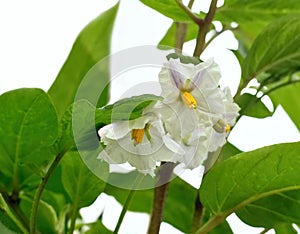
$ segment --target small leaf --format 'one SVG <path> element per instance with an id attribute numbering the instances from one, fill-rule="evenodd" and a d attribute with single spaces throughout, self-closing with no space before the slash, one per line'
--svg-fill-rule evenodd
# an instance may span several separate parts
<path id="1" fill-rule="evenodd" d="M 5 93 L 0 96 L 0 118 L 2 123 L 0 126 L 0 156 L 1 172 L 7 176 L 13 178 L 10 182 L 14 181 L 13 187 L 18 190 L 23 182 L 26 186 L 26 181 L 33 176 L 31 171 L 23 165 L 35 165 L 36 168 L 41 168 L 54 157 L 49 150 L 56 139 L 58 132 L 58 123 L 55 110 L 47 94 L 43 91 L 39 89 L 19 89 Z"/>
<path id="2" fill-rule="evenodd" d="M 280 104 L 289 115 L 297 127 L 300 132 L 300 104 L 299 100 L 300 88 L 300 83 L 295 83 L 297 84 L 292 84 L 276 90 L 268 95 L 276 106 Z"/>
<path id="3" fill-rule="evenodd" d="M 240 113 L 240 115 L 245 115 L 258 118 L 266 118 L 264 117 L 272 116 L 273 113 L 270 111 L 268 109 L 260 99 L 248 93 L 246 93 L 239 97 L 239 98 L 237 101 L 237 103 L 240 107 L 241 108 Z"/>
<path id="4" fill-rule="evenodd" d="M 48 91 L 57 109 L 59 117 L 61 117 L 69 105 L 73 102 L 78 89 L 81 84 L 83 79 L 89 70 L 99 61 L 109 55 L 110 51 L 110 41 L 115 18 L 118 8 L 118 3 L 117 5 L 100 15 L 85 27 L 76 40 L 70 53 L 65 63 L 59 73 L 54 83 Z M 97 76 L 93 77 L 93 81 L 88 84 L 89 93 L 83 91 L 87 99 L 91 99 L 107 86 L 109 79 L 109 61 L 105 59 L 104 65 L 96 68 L 97 72 Z M 103 90 L 103 94 L 100 98 L 99 106 L 106 104 L 108 97 L 107 90 Z"/>
<path id="5" fill-rule="evenodd" d="M 293 16 L 288 16 L 275 21 L 266 27 L 262 33 L 257 37 L 244 61 L 242 69 L 243 71 L 243 77 L 248 80 L 249 79 L 257 76 L 263 73 L 267 73 L 271 77 L 278 77 L 278 79 L 285 77 L 285 76 L 290 73 L 300 69 L 300 49 L 299 45 L 300 41 L 300 34 L 294 33 L 300 30 L 300 15 L 291 15 Z M 298 1 L 298 6 L 300 2 Z"/>
<path id="6" fill-rule="evenodd" d="M 77 210 L 82 207 L 89 206 L 99 195 L 104 189 L 105 183 L 92 173 L 82 160 L 77 152 L 68 152 L 64 157 L 61 162 L 62 166 L 62 181 L 65 188 L 72 202 L 73 209 Z M 104 173 L 108 174 L 108 167 L 103 167 L 103 164 L 102 165 L 99 159 L 99 166 L 100 164 L 102 167 L 97 169 L 100 170 Z M 97 158 L 97 155 L 93 157 Z M 89 156 L 92 157 L 92 155 Z"/>
<path id="7" fill-rule="evenodd" d="M 209 171 L 204 178 L 200 190 L 200 197 L 203 204 L 206 209 L 213 214 L 211 221 L 217 220 L 220 222 L 233 212 L 235 212 L 248 205 L 266 197 L 286 192 L 300 190 L 300 176 L 299 172 L 300 162 L 300 143 L 285 143 L 266 147 L 249 152 L 242 153 L 236 156 L 222 162 Z"/>
<path id="8" fill-rule="evenodd" d="M 128 98 L 123 99 L 111 105 L 106 106 L 97 110 L 96 111 L 95 117 L 96 125 L 97 129 L 104 125 L 109 124 L 112 122 L 127 120 L 131 120 L 137 118 L 141 116 L 144 109 L 145 108 L 151 104 L 162 99 L 161 97 L 149 94 L 139 96 L 135 96 Z"/>
<path id="9" fill-rule="evenodd" d="M 96 222 L 89 225 L 89 229 L 90 228 L 87 232 L 84 233 L 87 234 L 100 234 L 98 233 L 105 234 L 112 234 L 113 232 L 109 230 L 104 226 L 100 220 Z"/>

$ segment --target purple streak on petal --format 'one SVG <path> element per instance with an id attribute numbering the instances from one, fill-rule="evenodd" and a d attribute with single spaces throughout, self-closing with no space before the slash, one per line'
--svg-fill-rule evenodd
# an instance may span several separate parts
<path id="1" fill-rule="evenodd" d="M 175 62 L 171 60 L 170 59 L 169 66 L 169 70 L 172 78 L 177 88 L 180 90 L 183 88 L 183 84 L 184 76 L 176 70 L 176 62 Z"/>

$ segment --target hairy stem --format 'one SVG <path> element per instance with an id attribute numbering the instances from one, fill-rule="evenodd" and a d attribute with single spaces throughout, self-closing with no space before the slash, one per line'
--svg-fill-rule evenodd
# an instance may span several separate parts
<path id="1" fill-rule="evenodd" d="M 217 8 L 217 0 L 212 0 L 209 10 L 209 11 L 201 24 L 197 24 L 199 25 L 199 29 L 197 39 L 196 46 L 194 51 L 194 55 L 195 57 L 199 57 L 202 53 L 205 47 L 205 40 L 207 33 L 208 33 L 213 19 Z"/>
<path id="2" fill-rule="evenodd" d="M 35 234 L 36 232 L 36 225 L 37 213 L 38 209 L 42 194 L 47 183 L 55 168 L 56 168 L 60 161 L 63 157 L 66 151 L 62 151 L 64 152 L 59 153 L 56 157 L 48 170 L 46 174 L 42 179 L 42 180 L 37 189 L 33 203 L 30 219 L 30 232 L 31 234 Z"/>
<path id="3" fill-rule="evenodd" d="M 158 234 L 162 220 L 163 211 L 167 194 L 170 179 L 174 168 L 176 164 L 172 163 L 165 163 L 158 173 L 158 179 L 157 184 L 160 186 L 155 187 L 154 192 L 154 197 L 150 222 L 147 234 Z"/>
<path id="4" fill-rule="evenodd" d="M 118 220 L 117 224 L 113 233 L 116 234 L 118 233 L 124 218 L 129 206 L 132 199 L 135 193 L 137 186 L 140 184 L 144 177 L 144 175 L 140 174 L 139 174 L 136 179 L 127 197 L 125 202 Z"/>

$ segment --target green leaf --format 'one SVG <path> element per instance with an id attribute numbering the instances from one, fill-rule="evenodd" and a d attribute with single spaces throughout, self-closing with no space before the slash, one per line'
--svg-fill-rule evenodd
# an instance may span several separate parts
<path id="1" fill-rule="evenodd" d="M 59 153 L 65 150 L 73 149 L 77 147 L 77 149 L 96 149 L 99 145 L 99 140 L 95 128 L 94 118 L 96 107 L 86 100 L 79 100 L 72 104 L 65 112 L 61 119 L 60 123 L 60 127 L 59 136 L 55 144 L 56 151 Z"/>
<path id="2" fill-rule="evenodd" d="M 84 233 L 87 234 L 100 234 L 98 233 L 105 234 L 112 234 L 113 232 L 109 230 L 104 226 L 100 220 L 96 222 L 89 225 L 90 229 L 86 232 Z"/>
<path id="3" fill-rule="evenodd" d="M 140 0 L 142 3 L 153 9 L 170 18 L 174 20 L 175 21 L 184 22 L 188 22 L 192 20 L 186 14 L 178 5 L 175 0 L 166 0 L 162 1 L 156 0 Z"/>
<path id="4" fill-rule="evenodd" d="M 62 181 L 65 188 L 72 202 L 73 209 L 77 210 L 82 207 L 89 206 L 99 195 L 104 189 L 105 183 L 101 180 L 89 170 L 82 160 L 77 152 L 68 152 L 64 157 L 61 162 L 62 166 Z M 108 167 L 104 167 L 100 168 L 98 166 L 98 170 L 104 171 L 104 173 L 108 173 Z M 104 166 L 100 163 L 99 159 L 99 165 Z M 94 155 L 95 159 L 97 156 Z M 92 157 L 92 155 L 89 156 Z"/>
<path id="5" fill-rule="evenodd" d="M 292 84 L 276 90 L 273 92 L 269 94 L 269 96 L 274 104 L 276 106 L 280 104 L 289 115 L 299 130 L 300 130 L 300 106 L 299 99 L 300 87 L 300 83 L 295 83 L 297 84 Z"/>
<path id="6" fill-rule="evenodd" d="M 59 117 L 61 116 L 69 105 L 73 102 L 79 87 L 88 71 L 98 62 L 110 54 L 110 43 L 114 22 L 118 7 L 118 3 L 117 5 L 100 15 L 85 27 L 76 40 L 70 53 L 65 63 L 59 73 L 55 81 L 49 90 L 49 93 L 57 109 Z M 83 94 L 87 96 L 87 99 L 92 98 L 99 93 L 99 90 L 103 90 L 109 81 L 109 61 L 106 59 L 100 66 L 96 68 L 98 76 L 93 77 L 94 79 L 87 85 L 90 91 Z M 100 106 L 106 103 L 108 98 L 107 90 L 104 90 L 102 96 L 100 97 L 98 105 Z"/>
<path id="7" fill-rule="evenodd" d="M 299 70 L 300 66 L 300 49 L 299 45 L 300 41 L 300 35 L 294 32 L 300 31 L 300 15 L 293 15 L 282 18 L 268 25 L 261 34 L 257 37 L 246 58 L 244 61 L 242 69 L 243 71 L 243 77 L 247 80 L 260 75 L 263 74 L 265 78 L 270 77 L 276 77 L 279 79 L 294 71 Z"/>
<path id="8" fill-rule="evenodd" d="M 104 125 L 109 124 L 112 122 L 127 120 L 131 120 L 137 118 L 141 116 L 144 109 L 151 104 L 162 99 L 161 97 L 150 94 L 147 94 L 139 96 L 135 96 L 128 98 L 123 99 L 111 105 L 108 105 L 104 107 L 97 110 L 96 111 L 95 117 L 96 125 L 97 129 Z"/>
<path id="9" fill-rule="evenodd" d="M 262 30 L 267 24 L 279 18 L 287 15 L 300 13 L 300 4 L 298 0 L 287 0 L 289 1 L 281 0 L 258 0 L 254 1 L 242 0 L 227 0 L 222 7 L 218 8 L 214 19 L 220 21 L 227 26 L 234 22 L 238 23 L 238 28 L 233 30 L 238 39 L 243 41 L 248 48 L 252 43 L 255 38 Z"/>
<path id="10" fill-rule="evenodd" d="M 280 225 L 275 227 L 275 230 L 276 234 L 296 234 L 298 233 L 291 224 L 282 224 Z"/>
<path id="11" fill-rule="evenodd" d="M 244 93 L 243 95 L 238 98 L 237 103 L 240 107 L 241 109 L 239 113 L 241 114 L 239 115 L 245 115 L 258 118 L 264 118 L 270 116 L 272 116 L 273 113 L 270 111 L 268 109 L 261 100 L 255 96 L 248 93 Z"/>
<path id="12" fill-rule="evenodd" d="M 1 109 L 0 114 L 0 118 L 2 123 L 0 126 L 0 156 L 1 172 L 11 179 L 9 186 L 13 186 L 17 192 L 22 184 L 29 186 L 30 178 L 34 177 L 31 170 L 24 165 L 34 165 L 38 168 L 44 166 L 44 163 L 50 161 L 54 156 L 48 151 L 56 139 L 58 132 L 58 123 L 55 110 L 47 94 L 43 91 L 39 89 L 19 89 L 5 93 L 0 96 L 0 105 Z"/>
<path id="13" fill-rule="evenodd" d="M 242 152 L 241 150 L 240 150 L 232 144 L 229 142 L 227 142 L 222 148 L 221 153 L 220 151 L 219 159 L 217 160 L 222 161 L 223 161 L 229 158 Z"/>
<path id="14" fill-rule="evenodd" d="M 173 22 L 172 24 L 164 36 L 159 43 L 158 47 L 160 48 L 158 49 L 170 49 L 170 47 L 173 48 L 175 47 L 176 35 L 176 22 Z M 185 42 L 195 39 L 197 36 L 199 27 L 195 24 L 191 22 L 192 23 L 186 23 L 186 27 L 187 27 L 186 33 Z"/>
<path id="15" fill-rule="evenodd" d="M 300 2 L 297 0 L 258 0 L 254 1 L 242 0 L 227 0 L 223 6 L 217 9 L 217 13 L 215 17 L 217 19 L 228 23 L 233 22 L 242 23 L 246 22 L 265 21 L 271 22 L 273 20 L 289 14 L 293 14 L 300 13 Z"/>
<path id="16" fill-rule="evenodd" d="M 249 152 L 242 153 L 236 156 L 224 161 L 216 166 L 210 171 L 206 175 L 203 180 L 200 190 L 200 197 L 203 204 L 206 209 L 213 214 L 208 224 L 203 228 L 207 228 L 213 224 L 219 223 L 232 213 L 237 211 L 252 203 L 269 196 L 286 192 L 300 189 L 300 176 L 299 172 L 300 162 L 300 143 L 285 143 L 266 147 Z"/>
<path id="17" fill-rule="evenodd" d="M 300 190 L 296 190 L 294 191 L 290 191 L 273 195 L 259 200 L 246 206 L 246 207 L 237 212 L 237 214 L 241 220 L 249 225 L 259 227 L 272 228 L 276 226 L 280 225 L 284 223 L 290 223 L 288 224 L 296 223 L 300 224 L 300 216 L 299 212 L 300 206 Z"/>
<path id="18" fill-rule="evenodd" d="M 41 201 L 39 207 L 37 217 L 37 226 L 38 230 L 42 233 L 49 234 L 56 233 L 57 216 L 56 215 L 55 211 L 52 206 L 47 203 L 43 201 Z M 33 199 L 22 195 L 21 200 L 20 207 L 21 209 L 28 218 L 32 209 L 32 205 Z"/>
<path id="19" fill-rule="evenodd" d="M 165 205 L 163 216 L 163 221 L 167 222 L 185 233 L 189 233 L 191 227 L 193 215 L 194 203 L 196 198 L 197 190 L 188 184 L 177 177 L 170 182 L 168 194 Z M 133 211 L 151 213 L 152 207 L 153 193 L 153 189 L 148 189 L 146 190 L 140 190 L 136 191 L 132 200 L 129 206 L 129 210 Z M 113 196 L 123 205 L 129 193 L 128 190 L 115 187 L 109 184 L 106 185 L 105 193 Z M 124 175 L 120 174 L 112 173 L 117 178 L 125 178 Z M 133 177 L 136 176 L 136 172 L 132 172 L 134 173 L 130 173 Z"/>

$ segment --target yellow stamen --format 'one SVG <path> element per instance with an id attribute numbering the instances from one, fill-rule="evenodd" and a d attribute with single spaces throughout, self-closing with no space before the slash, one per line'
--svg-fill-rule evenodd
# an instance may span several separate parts
<path id="1" fill-rule="evenodd" d="M 226 133 L 230 132 L 231 128 L 231 127 L 228 123 L 225 127 L 225 131 Z"/>
<path id="2" fill-rule="evenodd" d="M 195 99 L 192 94 L 191 94 L 188 92 L 185 92 L 181 93 L 181 96 L 183 103 L 191 109 L 195 109 L 197 105 L 197 103 Z"/>
<path id="3" fill-rule="evenodd" d="M 133 129 L 131 134 L 131 138 L 134 142 L 135 146 L 136 145 L 142 142 L 143 136 L 144 138 L 145 130 L 143 129 Z"/>

